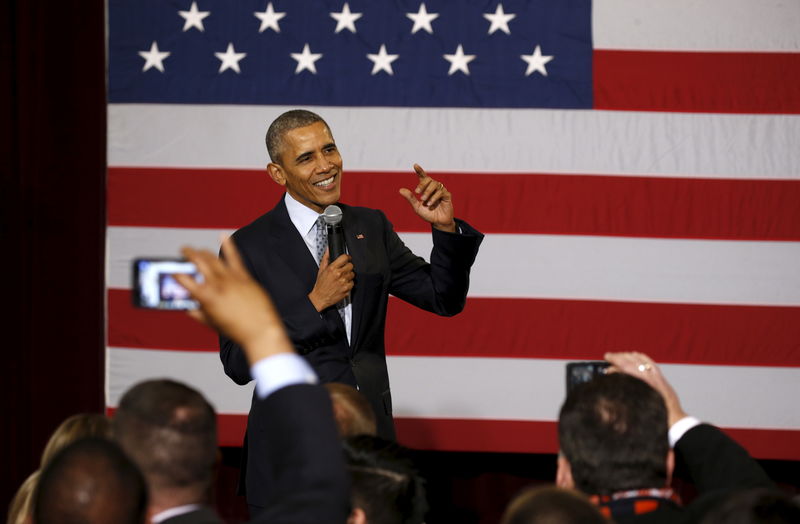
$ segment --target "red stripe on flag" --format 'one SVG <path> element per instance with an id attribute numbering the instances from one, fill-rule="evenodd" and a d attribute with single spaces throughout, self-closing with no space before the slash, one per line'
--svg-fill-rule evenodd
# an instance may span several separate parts
<path id="1" fill-rule="evenodd" d="M 218 351 L 218 338 L 216 332 L 192 319 L 185 312 L 148 309 L 135 307 L 132 302 L 132 294 L 130 290 L 108 289 L 107 299 L 108 319 L 108 344 L 115 347 L 146 348 L 176 350 L 197 350 Z"/>
<path id="2" fill-rule="evenodd" d="M 399 300 L 391 300 L 386 331 L 387 344 L 391 355 L 582 359 L 600 359 L 606 351 L 637 350 L 646 353 L 658 362 L 723 365 L 800 366 L 800 307 L 735 306 L 598 301 L 494 298 L 470 298 L 464 311 L 459 316 L 444 318 L 429 314 Z"/>
<path id="3" fill-rule="evenodd" d="M 557 423 L 553 421 L 526 421 L 504 420 L 395 418 L 398 440 L 403 445 L 416 449 L 451 451 L 529 453 L 556 453 L 558 449 Z M 755 458 L 766 459 L 800 460 L 800 431 L 788 430 L 724 429 L 727 433 L 749 451 Z M 247 415 L 220 414 L 218 418 L 218 440 L 220 446 L 241 446 L 247 423 Z M 108 413 L 113 413 L 113 409 L 108 409 Z"/>
<path id="4" fill-rule="evenodd" d="M 431 173 L 445 183 L 454 196 L 457 213 L 486 233 L 559 234 L 754 240 L 800 240 L 800 180 L 747 180 L 626 177 L 580 175 Z M 247 170 L 167 169 L 146 168 L 110 168 L 108 180 L 108 223 L 112 226 L 135 226 L 213 228 L 239 228 L 273 207 L 282 193 L 282 188 L 268 179 L 265 173 Z M 424 232 L 430 229 L 410 209 L 396 190 L 414 183 L 415 175 L 408 173 L 347 172 L 344 179 L 342 200 L 348 203 L 382 208 L 399 232 Z"/>
<path id="5" fill-rule="evenodd" d="M 436 317 L 392 297 L 386 330 L 387 354 L 398 356 L 426 356 L 510 358 L 597 359 L 610 350 L 634 349 L 646 352 L 658 362 L 729 365 L 800 366 L 800 307 L 722 306 L 675 304 L 497 298 L 470 298 L 463 313 L 451 318 Z M 110 289 L 108 295 L 109 327 L 108 344 L 115 347 L 218 351 L 216 334 L 179 312 L 136 309 L 132 306 L 129 290 Z"/>
<path id="6" fill-rule="evenodd" d="M 556 453 L 558 449 L 557 423 L 553 422 L 539 421 L 460 419 L 395 418 L 398 442 L 408 447 L 416 449 L 482 452 L 551 453 Z"/>
<path id="7" fill-rule="evenodd" d="M 792 53 L 640 51 L 636 50 L 594 50 L 594 105 L 596 109 L 684 112 L 800 114 L 800 54 Z"/>

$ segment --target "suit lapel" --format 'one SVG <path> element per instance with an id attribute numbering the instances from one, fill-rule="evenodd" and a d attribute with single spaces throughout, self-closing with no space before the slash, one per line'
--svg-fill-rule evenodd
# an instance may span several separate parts
<path id="1" fill-rule="evenodd" d="M 352 212 L 348 213 L 349 207 L 339 204 L 343 209 L 343 227 L 345 235 L 345 241 L 349 254 L 351 255 L 356 275 L 354 288 L 351 294 L 352 309 L 351 341 L 350 345 L 353 350 L 357 347 L 358 338 L 363 314 L 364 286 L 359 286 L 359 267 L 365 267 L 365 262 L 367 258 L 367 251 L 360 225 L 355 218 Z M 361 234 L 361 239 L 356 237 Z"/>
<path id="2" fill-rule="evenodd" d="M 286 265 L 290 271 L 294 273 L 307 289 L 312 289 L 314 285 L 318 271 L 318 266 L 305 241 L 289 218 L 284 199 L 282 198 L 274 209 L 275 213 L 273 214 L 274 226 L 269 228 L 270 235 L 268 248 L 277 253 L 281 253 L 280 257 L 284 262 L 289 261 Z"/>

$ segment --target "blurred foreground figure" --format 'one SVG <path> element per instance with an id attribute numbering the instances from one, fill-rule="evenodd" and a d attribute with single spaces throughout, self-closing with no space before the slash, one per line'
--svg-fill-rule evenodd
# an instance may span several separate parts
<path id="1" fill-rule="evenodd" d="M 199 392 L 183 384 L 169 380 L 151 380 L 134 385 L 123 395 L 113 419 L 114 436 L 125 451 L 139 467 L 146 479 L 149 495 L 148 520 L 161 524 L 195 523 L 222 524 L 222 520 L 206 505 L 217 454 L 216 414 L 213 408 Z"/>
<path id="2" fill-rule="evenodd" d="M 709 513 L 707 517 L 703 520 L 703 524 L 785 524 L 800 523 L 800 501 L 792 499 L 784 493 L 775 490 L 759 489 L 737 492 L 732 494 L 717 508 Z"/>
<path id="3" fill-rule="evenodd" d="M 518 495 L 509 505 L 500 524 L 607 524 L 608 522 L 594 505 L 583 495 L 575 491 L 549 486 L 531 488 Z"/>
<path id="4" fill-rule="evenodd" d="M 352 386 L 340 383 L 328 383 L 323 385 L 329 393 L 333 404 L 334 414 L 341 438 L 359 435 L 376 435 L 376 418 L 371 406 L 365 396 Z"/>
<path id="5" fill-rule="evenodd" d="M 144 522 L 147 503 L 147 492 L 144 479 L 138 469 L 115 443 L 105 439 L 86 438 L 69 445 L 55 455 L 42 471 L 34 501 L 33 519 L 36 524 L 140 524 Z"/>
<path id="6" fill-rule="evenodd" d="M 392 441 L 369 435 L 362 435 L 345 439 L 343 443 L 348 468 L 352 481 L 352 511 L 347 524 L 422 524 L 428 508 L 423 477 L 419 475 L 406 449 Z"/>

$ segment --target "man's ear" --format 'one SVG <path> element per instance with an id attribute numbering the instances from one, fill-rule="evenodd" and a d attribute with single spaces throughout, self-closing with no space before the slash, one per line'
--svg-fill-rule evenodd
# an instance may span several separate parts
<path id="1" fill-rule="evenodd" d="M 277 183 L 282 186 L 286 186 L 286 179 L 284 175 L 282 167 L 278 163 L 270 162 L 267 166 L 267 170 L 271 178 Z"/>
<path id="2" fill-rule="evenodd" d="M 556 478 L 556 485 L 561 488 L 570 489 L 574 489 L 575 485 L 571 470 L 571 466 L 568 460 L 561 454 L 559 453 L 558 458 Z"/>
<path id="3" fill-rule="evenodd" d="M 672 475 L 674 471 L 675 462 L 675 458 L 674 449 L 669 449 L 666 459 L 666 475 L 667 473 L 666 484 L 667 486 L 671 485 L 672 479 Z"/>
<path id="4" fill-rule="evenodd" d="M 365 512 L 361 508 L 355 507 L 357 508 L 353 508 L 347 520 L 346 524 L 367 524 L 367 520 Z"/>

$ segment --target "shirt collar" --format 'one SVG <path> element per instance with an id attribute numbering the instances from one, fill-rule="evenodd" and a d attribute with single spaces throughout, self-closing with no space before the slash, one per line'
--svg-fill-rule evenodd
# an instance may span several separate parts
<path id="1" fill-rule="evenodd" d="M 320 215 L 315 211 L 307 207 L 295 199 L 287 192 L 285 195 L 285 203 L 290 219 L 302 237 L 306 237 Z"/>

